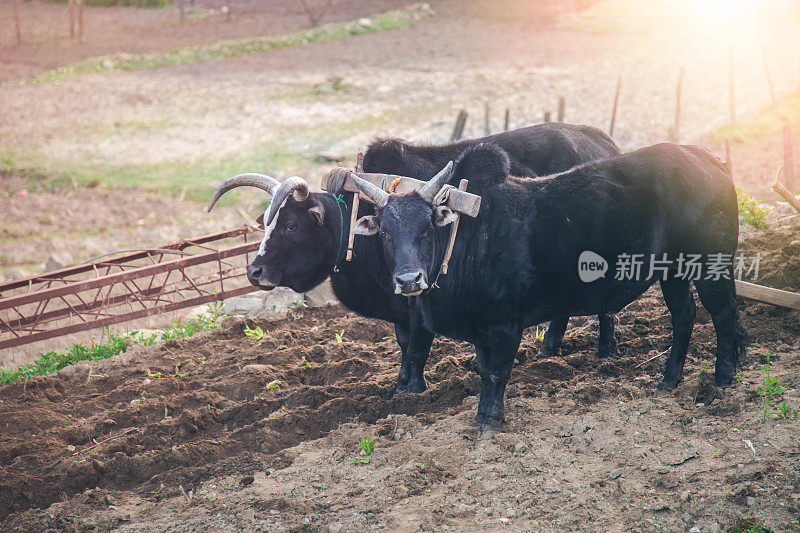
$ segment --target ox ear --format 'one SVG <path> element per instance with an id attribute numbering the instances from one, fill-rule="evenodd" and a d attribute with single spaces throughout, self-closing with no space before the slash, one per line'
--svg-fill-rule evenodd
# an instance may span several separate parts
<path id="1" fill-rule="evenodd" d="M 379 227 L 379 222 L 377 216 L 363 216 L 358 220 L 353 228 L 353 233 L 360 235 L 374 235 L 378 233 Z"/>
<path id="2" fill-rule="evenodd" d="M 324 214 L 325 212 L 323 206 L 319 204 L 316 204 L 308 210 L 309 214 L 313 216 L 319 226 L 323 226 Z"/>
<path id="3" fill-rule="evenodd" d="M 437 226 L 442 227 L 447 225 L 453 222 L 457 219 L 458 215 L 450 208 L 446 206 L 439 206 L 434 209 L 435 222 Z"/>
<path id="4" fill-rule="evenodd" d="M 255 221 L 258 226 L 262 228 L 264 228 L 264 214 L 262 213 L 257 217 Z"/>

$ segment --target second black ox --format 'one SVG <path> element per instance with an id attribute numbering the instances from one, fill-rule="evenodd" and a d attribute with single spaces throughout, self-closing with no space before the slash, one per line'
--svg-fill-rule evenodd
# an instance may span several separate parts
<path id="1" fill-rule="evenodd" d="M 416 297 L 425 326 L 437 333 L 474 343 L 482 388 L 475 424 L 482 428 L 501 426 L 504 420 L 504 393 L 524 328 L 558 317 L 615 313 L 634 300 L 658 279 L 672 319 L 673 340 L 660 388 L 674 388 L 680 381 L 695 316 L 691 282 L 712 318 L 717 336 L 716 386 L 731 385 L 745 333 L 738 323 L 731 260 L 738 242 L 737 192 L 721 161 L 699 147 L 662 144 L 593 162 L 544 178 L 528 179 L 509 176 L 509 158 L 503 149 L 490 143 L 468 148 L 454 166 L 452 174 L 428 183 L 419 192 L 393 196 L 356 177 L 358 187 L 378 205 L 376 215 L 362 217 L 354 229 L 361 235 L 379 235 L 388 269 L 384 274 L 404 295 Z M 457 216 L 446 206 L 432 205 L 432 200 L 446 182 L 454 183 L 469 177 L 469 191 L 482 196 L 481 210 L 477 218 L 462 217 L 448 275 L 439 279 L 439 288 L 422 292 L 418 288 L 430 284 L 442 260 L 449 232 L 447 227 Z M 619 276 L 613 269 L 620 264 L 641 265 Z M 708 268 L 686 272 L 687 258 Z M 605 265 L 606 271 L 580 271 L 590 263 L 595 267 Z"/>

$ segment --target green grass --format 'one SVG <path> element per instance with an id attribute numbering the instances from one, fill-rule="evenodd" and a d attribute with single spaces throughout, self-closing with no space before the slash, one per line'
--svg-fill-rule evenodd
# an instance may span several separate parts
<path id="1" fill-rule="evenodd" d="M 430 15 L 430 11 L 421 9 L 412 10 L 394 10 L 378 14 L 370 18 L 371 24 L 363 24 L 358 21 L 332 23 L 313 28 L 285 34 L 227 40 L 200 46 L 185 47 L 162 52 L 143 54 L 117 54 L 95 58 L 61 67 L 41 74 L 29 80 L 38 83 L 52 82 L 86 74 L 105 72 L 138 70 L 204 62 L 244 55 L 257 54 L 310 43 L 328 41 L 406 27 L 417 22 Z"/>
<path id="2" fill-rule="evenodd" d="M 371 462 L 371 457 L 374 450 L 376 444 L 374 440 L 370 437 L 362 437 L 359 442 L 359 446 L 361 450 L 361 453 L 360 457 L 355 457 L 351 460 L 353 465 L 363 464 L 367 464 Z"/>
<path id="3" fill-rule="evenodd" d="M 730 530 L 731 533 L 769 533 L 771 530 L 767 528 L 763 520 L 749 519 L 742 518 L 737 520 L 731 525 Z"/>
<path id="4" fill-rule="evenodd" d="M 7 369 L 0 366 L 0 385 L 12 383 L 19 380 L 25 380 L 54 373 L 66 367 L 85 360 L 95 361 L 109 358 L 118 355 L 123 352 L 132 344 L 138 343 L 144 346 L 149 346 L 159 341 L 163 341 L 190 337 L 201 331 L 210 331 L 217 328 L 226 317 L 222 312 L 222 304 L 214 301 L 210 306 L 212 314 L 203 316 L 181 323 L 175 322 L 170 329 L 147 336 L 135 331 L 128 335 L 108 333 L 106 341 L 87 346 L 83 344 L 73 344 L 68 350 L 61 352 L 55 350 L 45 353 L 40 353 L 38 358 L 15 369 Z"/>
<path id="5" fill-rule="evenodd" d="M 767 226 L 767 218 L 770 208 L 761 204 L 754 198 L 749 196 L 743 189 L 736 187 L 738 208 L 740 223 L 751 226 L 757 229 L 765 229 Z"/>
<path id="6" fill-rule="evenodd" d="M 772 406 L 777 399 L 787 390 L 780 382 L 778 377 L 772 377 L 770 374 L 770 353 L 766 348 L 763 352 L 767 360 L 763 370 L 764 374 L 763 378 L 762 385 L 757 388 L 757 392 L 762 399 L 762 404 L 759 410 L 762 417 L 760 421 L 763 423 L 769 418 L 789 418 L 797 415 L 797 410 L 792 408 L 785 400 L 777 404 L 773 410 Z"/>

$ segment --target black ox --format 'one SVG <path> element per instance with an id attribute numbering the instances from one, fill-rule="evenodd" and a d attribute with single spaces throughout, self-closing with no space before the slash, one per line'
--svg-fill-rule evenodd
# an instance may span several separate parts
<path id="1" fill-rule="evenodd" d="M 239 186 L 254 186 L 265 190 L 274 197 L 268 210 L 259 218 L 266 226 L 259 254 L 249 267 L 248 278 L 253 285 L 266 290 L 279 286 L 287 286 L 298 292 L 308 291 L 330 277 L 334 293 L 345 306 L 361 315 L 393 322 L 403 357 L 396 392 L 421 392 L 425 390 L 424 369 L 434 335 L 423 323 L 419 314 L 410 309 L 406 298 L 394 294 L 394 285 L 386 280 L 387 268 L 378 242 L 371 239 L 356 239 L 353 261 L 344 261 L 349 230 L 353 194 L 344 192 L 343 201 L 337 202 L 338 191 L 310 194 L 307 183 L 299 177 L 292 177 L 280 184 L 271 178 L 256 174 L 245 174 L 228 180 L 217 189 L 209 205 L 209 210 L 226 191 Z M 553 123 L 515 130 L 480 139 L 435 146 L 417 146 L 395 139 L 380 140 L 373 143 L 364 154 L 363 168 L 365 172 L 405 175 L 428 181 L 449 161 L 456 158 L 466 149 L 482 142 L 492 142 L 503 148 L 508 155 L 510 171 L 515 175 L 532 177 L 562 171 L 579 164 L 619 153 L 618 148 L 606 134 L 593 127 Z M 544 339 L 541 355 L 551 355 L 557 352 L 563 338 L 569 316 L 553 317 Z M 602 314 L 597 354 L 604 357 L 617 351 L 613 331 L 613 316 Z M 361 201 L 359 216 L 373 215 L 374 207 Z"/>
<path id="2" fill-rule="evenodd" d="M 660 388 L 673 389 L 680 381 L 695 316 L 695 305 L 690 286 L 691 281 L 712 318 L 718 340 L 714 383 L 722 388 L 731 384 L 745 332 L 738 322 L 731 260 L 739 241 L 736 189 L 721 162 L 700 147 L 662 144 L 590 163 L 545 178 L 527 179 L 510 176 L 509 158 L 503 149 L 490 143 L 468 148 L 457 162 L 451 177 L 445 173 L 415 194 L 390 195 L 366 181 L 355 178 L 360 189 L 379 206 L 376 215 L 362 217 L 356 224 L 355 233 L 380 237 L 366 240 L 380 241 L 388 268 L 384 273 L 387 282 L 416 299 L 425 329 L 475 344 L 478 371 L 483 383 L 475 424 L 482 428 L 499 427 L 504 420 L 504 393 L 524 328 L 563 316 L 615 313 L 640 296 L 659 276 L 663 295 L 672 317 L 673 340 Z M 418 287 L 434 277 L 441 263 L 449 232 L 446 227 L 456 216 L 448 207 L 431 204 L 441 185 L 469 177 L 469 191 L 482 196 L 481 212 L 476 219 L 462 217 L 448 275 L 439 280 L 439 288 L 421 294 Z M 598 279 L 582 281 L 578 269 L 580 255 L 588 250 L 608 261 L 610 272 Z M 639 276 L 615 275 L 613 266 L 626 255 L 644 259 Z M 699 253 L 705 266 L 699 280 L 681 270 L 681 262 Z M 649 266 L 664 266 L 655 277 L 647 276 Z M 716 275 L 709 276 L 711 263 L 717 264 Z"/>

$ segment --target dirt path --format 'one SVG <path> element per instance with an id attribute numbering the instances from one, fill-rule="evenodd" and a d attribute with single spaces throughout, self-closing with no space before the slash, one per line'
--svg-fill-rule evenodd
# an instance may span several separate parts
<path id="1" fill-rule="evenodd" d="M 3 530 L 116 528 L 139 531 L 200 528 L 215 531 L 248 530 L 362 530 L 368 528 L 442 530 L 528 529 L 543 530 L 686 530 L 696 525 L 708 532 L 715 522 L 724 528 L 741 518 L 760 518 L 777 531 L 796 530 L 800 513 L 797 418 L 759 422 L 757 386 L 762 382 L 765 349 L 772 353 L 772 372 L 789 390 L 783 398 L 799 406 L 800 328 L 796 313 L 758 304 L 740 305 L 751 342 L 739 381 L 721 400 L 708 397 L 714 332 L 707 313 L 700 310 L 683 382 L 674 394 L 654 394 L 659 362 L 652 358 L 668 346 L 669 317 L 656 290 L 619 313 L 620 357 L 603 362 L 595 357 L 596 322 L 583 318 L 573 319 L 561 357 L 535 361 L 536 332 L 528 331 L 521 347 L 528 360 L 515 368 L 507 395 L 507 430 L 490 437 L 480 437 L 471 425 L 479 385 L 468 344 L 437 338 L 426 372 L 430 390 L 421 395 L 391 396 L 400 356 L 389 324 L 360 318 L 335 307 L 296 311 L 289 319 L 257 323 L 269 334 L 257 345 L 242 334 L 243 323 L 232 322 L 218 332 L 157 347 L 136 349 L 108 361 L 74 366 L 53 376 L 0 388 L 0 517 Z M 763 271 L 773 273 L 799 237 L 797 231 L 762 233 L 746 241 L 745 249 L 764 252 Z M 359 438 L 373 436 L 377 443 L 371 463 L 354 467 Z M 773 276 L 772 283 L 784 287 L 797 280 L 787 271 Z M 266 386 L 279 379 L 279 392 Z"/>

